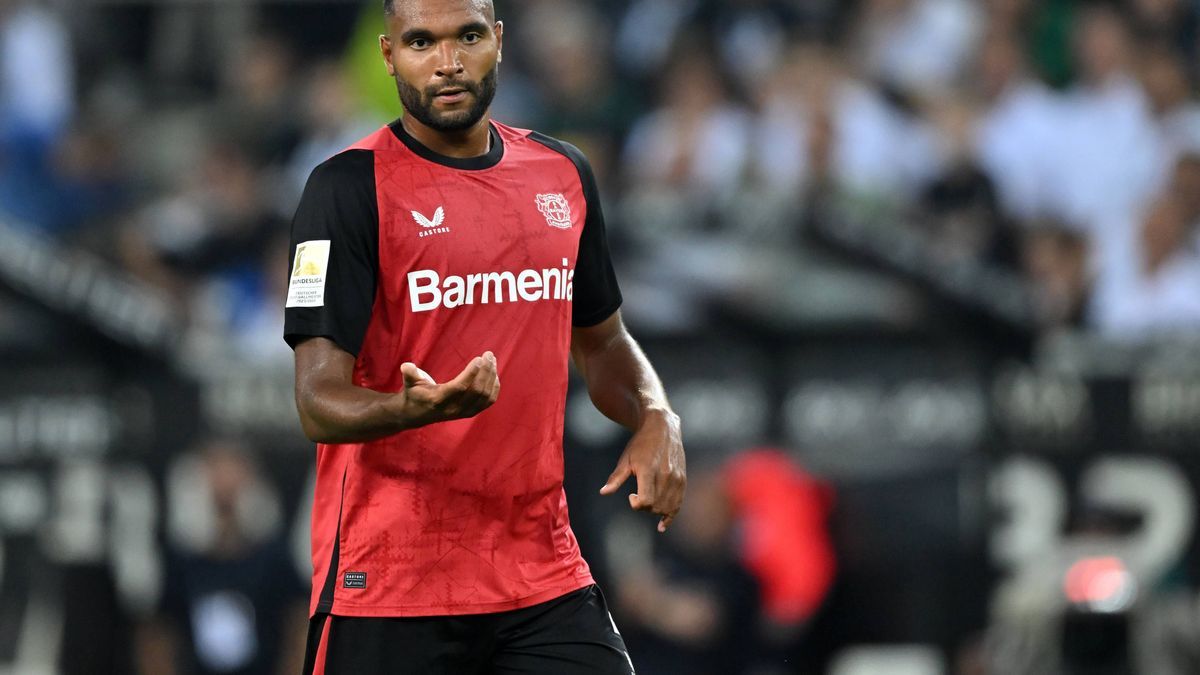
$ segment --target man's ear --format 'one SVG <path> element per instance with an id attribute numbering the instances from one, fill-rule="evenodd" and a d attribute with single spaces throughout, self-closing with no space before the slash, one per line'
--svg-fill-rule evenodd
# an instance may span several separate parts
<path id="1" fill-rule="evenodd" d="M 380 52 L 382 57 L 385 62 L 388 75 L 395 78 L 395 69 L 392 60 L 392 46 L 389 37 L 385 34 L 379 35 Z"/>
<path id="2" fill-rule="evenodd" d="M 496 21 L 494 28 L 494 32 L 496 36 L 498 52 L 498 62 L 502 61 L 503 35 L 503 21 Z"/>

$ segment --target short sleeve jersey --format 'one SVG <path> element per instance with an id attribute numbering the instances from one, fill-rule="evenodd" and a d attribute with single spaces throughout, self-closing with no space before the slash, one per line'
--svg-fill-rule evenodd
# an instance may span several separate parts
<path id="1" fill-rule="evenodd" d="M 310 611 L 352 616 L 424 616 L 496 612 L 529 606 L 586 586 L 593 581 L 570 527 L 563 488 L 562 436 L 572 326 L 593 326 L 613 314 L 622 303 L 606 244 L 604 221 L 591 168 L 577 148 L 542 135 L 492 122 L 490 152 L 478 158 L 460 159 L 433 154 L 394 122 L 318 166 L 310 177 L 293 222 L 290 278 L 285 315 L 285 339 L 293 346 L 307 337 L 326 337 L 354 356 L 353 383 L 382 393 L 403 391 L 402 362 L 412 361 L 441 383 L 455 377 L 474 356 L 490 350 L 496 354 L 502 390 L 496 404 L 472 418 L 428 425 L 369 443 L 318 444 L 316 487 L 312 519 L 313 589 Z"/>

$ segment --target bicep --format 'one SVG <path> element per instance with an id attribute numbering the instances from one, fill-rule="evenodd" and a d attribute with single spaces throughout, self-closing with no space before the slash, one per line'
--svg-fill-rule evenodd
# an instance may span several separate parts
<path id="1" fill-rule="evenodd" d="M 571 352 L 572 358 L 577 368 L 586 378 L 586 362 L 589 357 L 606 351 L 627 333 L 619 311 L 614 311 L 606 318 L 596 324 L 584 327 L 574 327 L 572 331 Z"/>

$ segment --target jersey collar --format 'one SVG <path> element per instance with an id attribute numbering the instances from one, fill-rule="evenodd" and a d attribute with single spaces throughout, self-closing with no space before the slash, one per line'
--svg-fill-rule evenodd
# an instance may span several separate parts
<path id="1" fill-rule="evenodd" d="M 489 130 L 491 138 L 491 146 L 488 152 L 481 156 L 466 158 L 449 157 L 433 151 L 422 144 L 404 129 L 399 118 L 388 125 L 396 137 L 409 149 L 423 159 L 451 168 L 466 170 L 479 170 L 486 169 L 496 166 L 502 158 L 504 153 L 504 144 L 494 125 L 489 122 Z"/>

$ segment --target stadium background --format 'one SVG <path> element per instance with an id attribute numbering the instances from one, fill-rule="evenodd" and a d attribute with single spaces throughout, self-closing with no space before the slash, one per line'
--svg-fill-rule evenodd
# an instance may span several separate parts
<path id="1" fill-rule="evenodd" d="M 572 140 L 589 154 L 600 177 L 629 323 L 662 373 L 683 422 L 690 466 L 688 509 L 667 537 L 597 493 L 624 436 L 572 390 L 566 452 L 573 523 L 643 673 L 873 674 L 1200 673 L 1200 594 L 1195 509 L 1200 481 L 1200 108 L 1195 97 L 1200 65 L 1196 0 L 856 0 L 498 0 L 507 31 L 496 118 Z M 99 0 L 73 3 L 0 0 L 0 436 L 0 673 L 294 673 L 307 580 L 307 514 L 312 448 L 299 433 L 292 401 L 290 352 L 280 338 L 288 220 L 313 165 L 398 113 L 394 91 L 374 53 L 381 20 L 376 2 Z"/>

